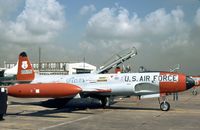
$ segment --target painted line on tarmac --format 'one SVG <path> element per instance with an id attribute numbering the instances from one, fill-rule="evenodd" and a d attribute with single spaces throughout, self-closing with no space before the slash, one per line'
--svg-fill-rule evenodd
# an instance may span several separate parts
<path id="1" fill-rule="evenodd" d="M 94 115 L 90 115 L 90 116 L 85 117 L 77 119 L 78 120 L 74 120 L 66 122 L 61 123 L 56 125 L 51 125 L 53 126 L 45 127 L 38 130 L 45 130 L 57 127 L 64 125 L 70 124 L 73 123 L 80 121 L 85 120 L 92 117 Z"/>

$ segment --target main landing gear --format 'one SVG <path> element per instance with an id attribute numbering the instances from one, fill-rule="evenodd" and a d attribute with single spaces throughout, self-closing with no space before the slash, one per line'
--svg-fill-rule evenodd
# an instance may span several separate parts
<path id="1" fill-rule="evenodd" d="M 167 100 L 166 96 L 166 95 L 159 98 L 158 99 L 160 105 L 160 109 L 163 111 L 167 111 L 170 110 L 170 104 L 165 100 Z M 113 104 L 113 98 L 111 97 L 99 97 L 101 98 L 97 98 L 101 101 L 101 105 L 103 108 L 107 108 L 110 107 L 111 104 Z"/>
<path id="2" fill-rule="evenodd" d="M 110 107 L 110 106 L 113 102 L 114 99 L 111 97 L 101 97 L 100 100 L 101 102 L 101 106 L 104 108 Z"/>
<path id="3" fill-rule="evenodd" d="M 196 89 L 195 88 L 192 90 L 192 94 L 195 96 L 198 94 Z"/>
<path id="4" fill-rule="evenodd" d="M 161 97 L 163 101 L 161 102 L 160 103 L 160 98 L 158 98 L 160 106 L 160 109 L 163 111 L 168 111 L 170 109 L 170 105 L 166 100 L 166 96 L 162 96 L 164 97 Z"/>

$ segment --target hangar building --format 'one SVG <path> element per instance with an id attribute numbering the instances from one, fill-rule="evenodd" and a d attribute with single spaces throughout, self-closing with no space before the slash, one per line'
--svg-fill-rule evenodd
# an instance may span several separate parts
<path id="1" fill-rule="evenodd" d="M 61 62 L 41 62 L 39 66 L 39 63 L 33 63 L 32 65 L 36 73 L 38 73 L 42 75 L 62 75 L 75 74 L 86 73 L 90 73 L 94 71 L 96 71 L 96 66 L 83 62 L 77 63 Z M 4 69 L 8 69 L 12 68 L 17 64 L 15 63 L 10 63 L 4 62 Z"/>

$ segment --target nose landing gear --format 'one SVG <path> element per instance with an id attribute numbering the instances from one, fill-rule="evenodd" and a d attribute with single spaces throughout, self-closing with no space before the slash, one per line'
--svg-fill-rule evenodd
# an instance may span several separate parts
<path id="1" fill-rule="evenodd" d="M 162 102 L 160 104 L 160 109 L 163 111 L 168 111 L 170 108 L 170 104 L 166 101 Z"/>
<path id="2" fill-rule="evenodd" d="M 166 96 L 163 96 L 161 97 L 163 101 L 161 102 L 160 103 L 160 98 L 158 98 L 160 106 L 160 108 L 162 111 L 166 111 L 170 110 L 170 104 L 165 100 L 167 100 Z"/>

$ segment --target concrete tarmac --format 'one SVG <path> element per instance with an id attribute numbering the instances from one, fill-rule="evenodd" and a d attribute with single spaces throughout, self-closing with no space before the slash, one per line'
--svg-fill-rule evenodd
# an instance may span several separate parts
<path id="1" fill-rule="evenodd" d="M 149 99 L 137 100 L 136 97 L 126 98 L 116 100 L 117 102 L 108 109 L 104 109 L 100 108 L 98 102 L 92 102 L 92 101 L 85 103 L 81 102 L 77 103 L 75 102 L 69 103 L 66 107 L 62 109 L 48 108 L 37 105 L 37 102 L 41 101 L 41 99 L 27 99 L 13 98 L 9 97 L 9 104 L 7 114 L 5 117 L 5 120 L 0 122 L 0 129 L 3 130 L 68 130 L 133 130 L 187 130 L 200 130 L 200 94 L 194 96 L 191 94 L 191 90 L 179 94 L 179 101 L 173 101 L 172 95 L 168 96 L 168 101 L 171 105 L 170 111 L 165 112 L 160 110 L 157 98 Z M 197 91 L 200 93 L 200 90 Z"/>

